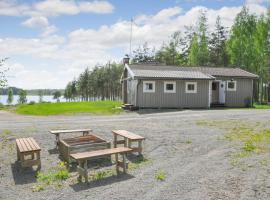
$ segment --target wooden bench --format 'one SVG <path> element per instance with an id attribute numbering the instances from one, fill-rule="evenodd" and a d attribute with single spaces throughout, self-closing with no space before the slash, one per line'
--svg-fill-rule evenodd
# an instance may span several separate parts
<path id="1" fill-rule="evenodd" d="M 126 157 L 126 153 L 130 152 L 133 150 L 132 149 L 124 147 L 120 147 L 118 148 L 106 149 L 102 150 L 92 151 L 79 153 L 71 154 L 70 156 L 78 162 L 77 170 L 79 174 L 78 180 L 81 181 L 83 176 L 85 180 L 85 182 L 88 182 L 88 171 L 87 160 L 94 159 L 92 158 L 97 158 L 105 156 L 115 155 L 116 169 L 117 174 L 119 174 L 119 168 L 120 166 L 123 170 L 123 173 L 126 173 L 127 169 Z M 118 159 L 118 154 L 121 154 L 123 159 L 124 160 L 120 161 Z"/>
<path id="2" fill-rule="evenodd" d="M 17 157 L 17 158 L 20 163 L 22 167 L 31 167 L 35 165 L 39 166 L 38 167 L 38 171 L 41 167 L 40 154 L 41 149 L 35 140 L 31 137 L 29 138 L 22 138 L 16 139 Z"/>
<path id="3" fill-rule="evenodd" d="M 112 132 L 114 136 L 114 146 L 116 149 L 118 143 L 119 144 L 124 144 L 125 147 L 131 148 L 133 152 L 138 152 L 141 156 L 142 152 L 142 141 L 146 139 L 145 138 L 141 136 L 135 134 L 125 130 L 113 130 Z M 132 147 L 132 142 L 138 142 L 138 147 Z M 120 136 L 124 138 L 124 140 L 118 140 L 118 136 Z"/>
<path id="4" fill-rule="evenodd" d="M 49 131 L 50 133 L 55 135 L 56 136 L 55 145 L 56 143 L 56 148 L 58 147 L 60 140 L 60 134 L 73 133 L 82 133 L 84 137 L 86 135 L 87 135 L 91 132 L 93 131 L 90 129 L 77 129 L 75 130 L 51 130 Z"/>

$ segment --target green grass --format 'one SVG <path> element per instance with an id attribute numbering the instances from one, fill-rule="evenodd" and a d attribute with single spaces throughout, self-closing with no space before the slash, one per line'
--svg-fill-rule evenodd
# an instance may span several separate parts
<path id="1" fill-rule="evenodd" d="M 39 192 L 45 189 L 47 186 L 52 185 L 58 187 L 62 186 L 62 182 L 66 180 L 70 177 L 70 174 L 66 167 L 66 163 L 62 162 L 61 161 L 58 165 L 58 166 L 52 168 L 48 171 L 44 172 L 38 172 L 37 175 L 37 184 L 35 184 L 32 188 L 32 192 Z"/>
<path id="2" fill-rule="evenodd" d="M 229 141 L 233 143 L 235 148 L 235 152 L 230 155 L 231 161 L 232 166 L 236 166 L 240 168 L 245 171 L 251 166 L 248 164 L 247 159 L 249 157 L 256 157 L 261 163 L 259 155 L 262 154 L 270 154 L 270 130 L 268 124 L 270 122 L 259 122 L 254 121 L 248 122 L 237 120 L 215 120 L 213 121 L 198 121 L 196 125 L 212 128 L 216 128 L 224 130 L 225 134 L 224 139 Z"/>
<path id="3" fill-rule="evenodd" d="M 165 172 L 163 171 L 158 171 L 156 174 L 155 178 L 159 181 L 165 181 L 166 177 L 167 177 Z"/>
<path id="4" fill-rule="evenodd" d="M 270 104 L 254 104 L 254 108 L 257 109 L 270 109 Z"/>
<path id="5" fill-rule="evenodd" d="M 19 105 L 15 108 L 14 112 L 25 115 L 38 115 L 42 116 L 53 115 L 70 114 L 83 113 L 90 113 L 104 115 L 118 114 L 122 111 L 119 107 L 121 106 L 121 102 L 117 101 L 96 101 L 92 102 L 74 102 L 52 103 L 39 103 L 32 105 Z"/>

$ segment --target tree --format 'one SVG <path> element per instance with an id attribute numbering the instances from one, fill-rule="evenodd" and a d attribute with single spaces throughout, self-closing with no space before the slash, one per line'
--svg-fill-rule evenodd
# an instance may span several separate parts
<path id="1" fill-rule="evenodd" d="M 7 103 L 10 105 L 12 104 L 13 100 L 13 92 L 12 88 L 9 88 L 8 93 Z"/>
<path id="2" fill-rule="evenodd" d="M 221 20 L 219 16 L 218 16 L 216 20 L 216 23 L 214 32 L 211 33 L 211 37 L 209 43 L 209 47 L 210 53 L 209 51 L 210 56 L 209 61 L 211 66 L 218 67 L 222 66 L 223 67 L 228 65 L 228 56 L 226 50 L 227 31 L 226 31 L 225 27 L 221 25 Z"/>
<path id="3" fill-rule="evenodd" d="M 241 11 L 236 17 L 233 25 L 231 29 L 230 39 L 228 41 L 227 45 L 227 49 L 229 57 L 229 60 L 231 65 L 239 67 L 252 72 L 255 72 L 254 68 L 252 67 L 256 65 L 256 58 L 254 48 L 254 34 L 256 30 L 256 19 L 254 15 L 250 14 L 247 8 L 243 7 Z"/>
<path id="4" fill-rule="evenodd" d="M 53 99 L 57 100 L 57 102 L 60 102 L 60 99 L 59 99 L 61 96 L 61 92 L 59 91 L 55 91 L 53 94 Z"/>
<path id="5" fill-rule="evenodd" d="M 8 69 L 5 69 L 4 66 L 4 62 L 5 62 L 7 58 L 3 59 L 0 59 L 0 88 L 3 87 L 5 87 L 7 83 L 6 74 L 6 73 Z"/>
<path id="6" fill-rule="evenodd" d="M 40 90 L 38 92 L 39 99 L 39 103 L 42 103 L 43 101 L 43 92 L 44 91 Z"/>
<path id="7" fill-rule="evenodd" d="M 198 64 L 203 66 L 208 64 L 209 60 L 208 40 L 207 37 L 207 22 L 206 13 L 203 11 L 201 11 L 199 18 L 199 30 L 198 34 L 199 38 L 199 48 L 197 57 L 198 59 Z"/>
<path id="8" fill-rule="evenodd" d="M 181 57 L 179 52 L 180 48 L 181 37 L 181 33 L 179 32 L 175 32 L 171 37 L 169 43 L 167 44 L 163 44 L 162 48 L 157 52 L 156 56 L 156 60 L 162 63 L 164 63 L 168 65 L 177 65 L 181 64 Z"/>
<path id="9" fill-rule="evenodd" d="M 140 63 L 153 61 L 155 60 L 154 56 L 155 54 L 155 50 L 154 48 L 152 49 L 148 47 L 148 43 L 146 42 L 141 46 L 143 47 L 139 46 L 136 50 L 133 51 L 133 56 L 132 63 Z"/>
<path id="10" fill-rule="evenodd" d="M 20 90 L 19 95 L 18 103 L 20 104 L 24 104 L 27 102 L 27 98 L 26 95 L 27 97 L 27 92 L 24 90 Z"/>
<path id="11" fill-rule="evenodd" d="M 188 64 L 191 66 L 197 66 L 199 65 L 199 61 L 198 54 L 199 50 L 198 37 L 196 33 L 195 32 L 192 39 L 191 46 L 189 56 Z"/>

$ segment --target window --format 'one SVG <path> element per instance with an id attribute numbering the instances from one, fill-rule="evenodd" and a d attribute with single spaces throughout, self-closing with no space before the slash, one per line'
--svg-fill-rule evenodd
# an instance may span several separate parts
<path id="1" fill-rule="evenodd" d="M 146 93 L 154 93 L 155 91 L 155 82 L 153 81 L 144 81 L 143 84 L 143 92 Z"/>
<path id="2" fill-rule="evenodd" d="M 185 89 L 186 93 L 197 93 L 197 82 L 186 82 L 186 91 Z"/>
<path id="3" fill-rule="evenodd" d="M 172 81 L 170 82 L 164 82 L 164 92 L 167 93 L 175 93 L 176 91 L 176 82 Z"/>
<path id="4" fill-rule="evenodd" d="M 236 81 L 227 81 L 227 91 L 236 91 Z"/>

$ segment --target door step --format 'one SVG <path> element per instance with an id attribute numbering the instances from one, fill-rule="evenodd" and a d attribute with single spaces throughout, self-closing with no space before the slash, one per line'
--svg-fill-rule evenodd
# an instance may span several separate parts
<path id="1" fill-rule="evenodd" d="M 124 104 L 120 107 L 122 107 L 122 109 L 132 111 L 140 109 L 138 107 L 131 104 Z"/>
<path id="2" fill-rule="evenodd" d="M 221 107 L 227 107 L 225 106 L 227 105 L 218 103 L 214 103 L 210 105 L 212 106 L 211 107 L 217 108 L 219 107 L 223 108 Z"/>

